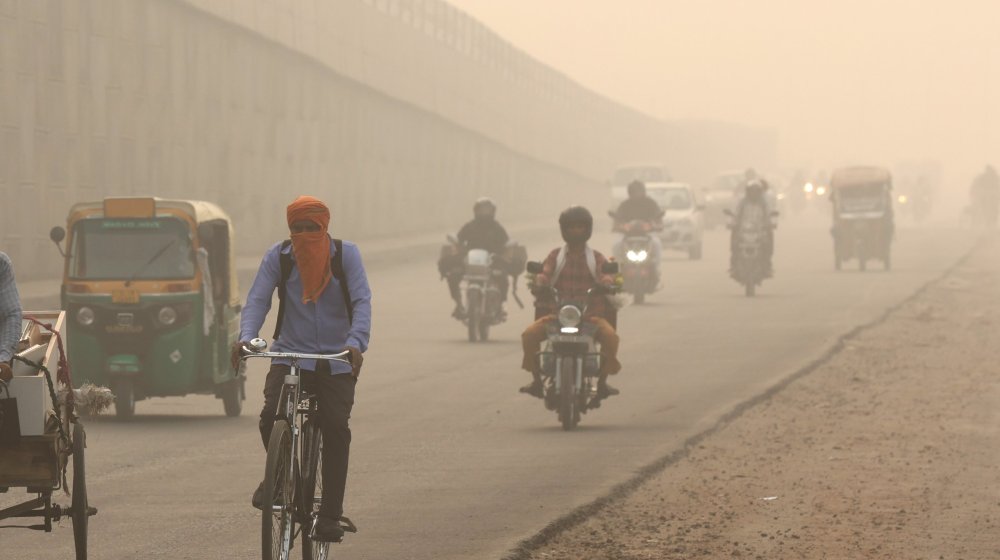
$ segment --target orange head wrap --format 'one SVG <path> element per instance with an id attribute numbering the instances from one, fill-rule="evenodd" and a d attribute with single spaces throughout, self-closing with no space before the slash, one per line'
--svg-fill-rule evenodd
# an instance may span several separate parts
<path id="1" fill-rule="evenodd" d="M 291 234 L 292 249 L 303 286 L 302 303 L 315 302 L 329 283 L 332 276 L 330 265 L 330 238 L 327 232 L 330 219 L 329 209 L 322 201 L 310 196 L 300 196 L 287 207 L 287 220 L 289 228 L 297 221 L 308 220 L 320 226 L 320 231 L 295 233 Z"/>

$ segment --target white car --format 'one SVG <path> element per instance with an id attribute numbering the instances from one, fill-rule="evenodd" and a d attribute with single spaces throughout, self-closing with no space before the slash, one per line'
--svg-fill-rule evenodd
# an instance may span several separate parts
<path id="1" fill-rule="evenodd" d="M 664 250 L 675 250 L 687 252 L 691 260 L 699 260 L 702 255 L 703 213 L 704 207 L 697 199 L 695 190 L 690 184 L 679 182 L 667 182 L 663 183 L 650 183 L 646 185 L 647 195 L 654 199 L 665 212 L 663 220 L 664 228 L 660 234 Z"/>

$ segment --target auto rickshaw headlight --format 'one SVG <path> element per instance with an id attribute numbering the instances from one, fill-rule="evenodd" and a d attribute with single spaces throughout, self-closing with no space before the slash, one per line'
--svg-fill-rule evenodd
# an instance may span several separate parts
<path id="1" fill-rule="evenodd" d="M 160 323 L 165 326 L 171 326 L 177 321 L 178 315 L 176 310 L 172 307 L 168 306 L 163 306 L 159 311 L 157 316 Z"/>
<path id="2" fill-rule="evenodd" d="M 582 319 L 582 314 L 579 308 L 573 305 L 565 305 L 560 309 L 558 317 L 561 326 L 569 328 L 577 327 L 580 323 Z"/>
<path id="3" fill-rule="evenodd" d="M 96 316 L 92 308 L 85 307 L 80 307 L 76 314 L 76 318 L 79 324 L 86 327 L 93 325 L 96 319 Z"/>

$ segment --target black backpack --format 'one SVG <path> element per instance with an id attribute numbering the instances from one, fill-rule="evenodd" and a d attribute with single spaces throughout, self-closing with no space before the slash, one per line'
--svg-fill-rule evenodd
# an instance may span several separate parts
<path id="1" fill-rule="evenodd" d="M 291 253 L 284 253 L 285 249 L 290 245 L 291 240 L 284 240 L 280 246 L 279 257 L 281 276 L 277 287 L 279 300 L 278 312 L 273 339 L 278 340 L 283 321 L 286 285 L 294 265 Z M 332 239 L 336 252 L 331 258 L 331 267 L 332 277 L 339 282 L 348 316 L 349 323 L 353 323 L 353 303 L 350 296 L 349 288 L 343 266 L 343 241 L 339 239 Z"/>

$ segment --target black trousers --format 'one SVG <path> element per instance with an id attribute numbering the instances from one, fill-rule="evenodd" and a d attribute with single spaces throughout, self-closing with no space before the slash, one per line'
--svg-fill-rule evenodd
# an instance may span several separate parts
<path id="1" fill-rule="evenodd" d="M 356 378 L 349 374 L 331 374 L 328 362 L 320 361 L 315 372 L 302 370 L 302 390 L 314 391 L 318 397 L 319 422 L 323 440 L 322 463 L 323 488 L 320 515 L 335 519 L 342 517 L 348 467 L 351 436 L 349 420 L 354 401 Z M 259 427 L 263 443 L 266 449 L 275 419 L 284 377 L 291 370 L 289 365 L 273 364 L 265 379 L 264 394 L 264 406 L 260 415 Z"/>

